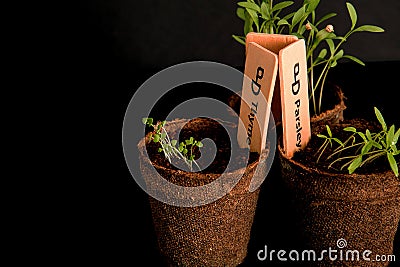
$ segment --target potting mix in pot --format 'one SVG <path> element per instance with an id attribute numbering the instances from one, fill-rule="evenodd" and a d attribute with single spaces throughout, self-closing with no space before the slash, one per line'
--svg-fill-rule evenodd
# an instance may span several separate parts
<path id="1" fill-rule="evenodd" d="M 228 103 L 239 115 L 243 125 L 224 122 L 214 118 L 178 119 L 167 122 L 157 122 L 150 118 L 144 118 L 143 123 L 148 126 L 148 134 L 139 142 L 140 166 L 147 188 L 165 196 L 171 194 L 156 179 L 157 175 L 178 186 L 190 188 L 208 185 L 218 180 L 222 173 L 231 180 L 238 179 L 227 194 L 203 205 L 178 205 L 150 197 L 153 220 L 161 253 L 169 266 L 238 266 L 245 258 L 260 189 L 250 190 L 252 180 L 263 180 L 268 174 L 266 159 L 274 156 L 270 148 L 275 145 L 265 141 L 271 108 L 281 130 L 277 145 L 282 175 L 271 179 L 282 178 L 298 211 L 297 217 L 307 249 L 314 252 L 305 264 L 313 266 L 387 266 L 389 262 L 368 260 L 377 255 L 392 255 L 393 243 L 400 219 L 399 141 L 400 131 L 398 126 L 387 124 L 381 112 L 375 107 L 376 121 L 368 121 L 361 118 L 347 119 L 342 115 L 345 108 L 343 91 L 333 82 L 328 82 L 328 71 L 337 65 L 339 60 L 346 59 L 365 65 L 361 60 L 344 52 L 341 45 L 357 32 L 384 32 L 381 27 L 370 25 L 357 26 L 357 13 L 352 3 L 346 3 L 351 25 L 349 30 L 342 36 L 338 35 L 327 21 L 337 13 L 316 15 L 319 0 L 305 0 L 298 10 L 289 12 L 292 1 L 248 1 L 238 3 L 237 16 L 244 21 L 244 36 L 232 36 L 246 47 L 246 60 L 242 92 L 230 98 Z M 340 252 L 338 258 L 333 259 L 327 250 L 333 248 Z M 215 192 L 211 190 L 202 192 L 205 199 Z M 253 124 L 256 116 L 259 124 L 257 130 Z M 203 140 L 212 139 L 215 147 Z M 203 156 L 213 154 L 213 161 Z M 238 152 L 232 157 L 232 149 Z"/>
<path id="2" fill-rule="evenodd" d="M 375 108 L 377 119 L 376 123 L 360 119 L 345 120 L 341 123 L 330 125 L 314 124 L 312 139 L 305 149 L 294 154 L 293 159 L 285 156 L 281 146 L 279 146 L 282 177 L 286 184 L 293 200 L 293 205 L 297 206 L 299 223 L 303 230 L 303 237 L 308 249 L 319 252 L 329 248 L 342 249 L 341 261 L 327 257 L 315 264 L 317 266 L 343 266 L 343 262 L 348 266 L 365 266 L 388 266 L 388 261 L 375 261 L 380 255 L 393 255 L 393 244 L 400 217 L 400 186 L 398 168 L 398 156 L 400 152 L 397 148 L 400 131 L 393 125 L 388 127 L 379 110 Z M 346 245 L 342 247 L 337 247 L 337 240 L 346 240 Z"/>
<path id="3" fill-rule="evenodd" d="M 183 206 L 177 202 L 171 204 L 149 197 L 155 229 L 161 253 L 169 266 L 236 266 L 242 262 L 247 254 L 247 248 L 259 193 L 259 187 L 255 190 L 249 190 L 251 182 L 258 179 L 263 179 L 267 174 L 266 167 L 269 150 L 265 148 L 261 154 L 239 148 L 237 143 L 231 141 L 227 131 L 232 132 L 237 131 L 237 125 L 208 118 L 199 118 L 191 120 L 182 119 L 166 122 L 153 123 L 152 119 L 146 118 L 142 121 L 149 125 L 152 131 L 138 145 L 141 154 L 140 161 L 140 167 L 148 189 L 157 194 L 170 194 L 164 186 L 158 183 L 156 178 L 158 174 L 168 181 L 176 185 L 189 188 L 210 185 L 220 179 L 222 172 L 227 183 L 221 183 L 206 189 L 204 195 L 196 194 L 200 202 L 204 201 L 221 187 L 229 186 L 229 182 L 238 181 L 229 192 L 215 201 L 202 205 L 193 205 Z M 216 154 L 211 162 L 203 162 L 201 156 L 204 153 Z M 216 147 L 214 153 L 210 143 L 201 143 L 205 138 L 212 139 Z M 173 166 L 174 160 L 180 160 L 186 167 Z M 150 159 L 145 154 L 146 148 Z M 173 197 L 180 198 L 175 194 Z"/>

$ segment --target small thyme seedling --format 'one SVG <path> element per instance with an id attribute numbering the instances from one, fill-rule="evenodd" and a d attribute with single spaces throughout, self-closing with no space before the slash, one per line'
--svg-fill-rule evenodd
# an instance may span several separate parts
<path id="1" fill-rule="evenodd" d="M 197 162 L 195 161 L 193 152 L 195 147 L 199 148 L 203 147 L 203 143 L 201 141 L 197 141 L 192 137 L 182 142 L 177 146 L 178 141 L 173 139 L 172 141 L 164 127 L 166 123 L 166 121 L 157 122 L 154 126 L 152 118 L 143 118 L 142 120 L 143 124 L 153 128 L 153 132 L 150 133 L 151 140 L 155 143 L 159 143 L 160 147 L 158 148 L 158 152 L 163 152 L 167 160 L 171 163 L 171 159 L 176 158 L 184 161 L 187 166 L 193 171 L 193 163 L 200 171 L 201 169 Z"/>
<path id="2" fill-rule="evenodd" d="M 324 23 L 328 20 L 338 14 L 334 13 L 329 13 L 317 18 L 316 10 L 321 0 L 304 0 L 302 6 L 296 11 L 291 13 L 283 12 L 295 2 L 291 1 L 281 1 L 274 4 L 274 0 L 247 0 L 238 2 L 238 7 L 236 13 L 239 18 L 244 21 L 244 36 L 232 35 L 235 40 L 242 44 L 245 44 L 245 36 L 250 32 L 285 34 L 290 34 L 305 40 L 306 44 L 306 49 L 308 69 L 308 76 L 310 96 L 314 113 L 319 115 L 321 112 L 322 100 L 325 83 L 329 70 L 337 65 L 338 61 L 346 58 L 364 66 L 365 64 L 359 59 L 351 55 L 346 55 L 341 47 L 343 43 L 347 41 L 351 35 L 357 32 L 385 32 L 382 28 L 372 25 L 364 25 L 356 27 L 357 21 L 357 14 L 356 10 L 352 4 L 347 1 L 346 6 L 351 21 L 350 30 L 343 36 L 335 35 L 333 25 Z M 324 67 L 317 75 L 316 66 Z M 321 47 L 325 44 L 325 48 Z"/>
<path id="3" fill-rule="evenodd" d="M 397 178 L 399 174 L 398 163 L 394 157 L 400 155 L 400 150 L 396 147 L 400 136 L 400 129 L 396 129 L 395 125 L 392 125 L 388 128 L 384 119 L 380 111 L 375 107 L 374 109 L 376 117 L 383 129 L 377 133 L 371 133 L 368 129 L 363 132 L 359 131 L 354 127 L 347 127 L 342 130 L 353 134 L 337 148 L 335 149 L 333 153 L 326 158 L 328 160 L 336 159 L 329 164 L 328 168 L 331 168 L 334 164 L 345 161 L 345 163 L 341 165 L 341 170 L 347 167 L 350 174 L 360 167 L 361 167 L 379 158 L 386 156 L 390 166 Z M 341 157 L 340 155 L 347 151 L 355 151 L 354 155 L 345 156 Z M 317 160 L 317 162 L 323 153 L 323 150 Z M 321 134 L 317 136 L 324 138 Z"/>

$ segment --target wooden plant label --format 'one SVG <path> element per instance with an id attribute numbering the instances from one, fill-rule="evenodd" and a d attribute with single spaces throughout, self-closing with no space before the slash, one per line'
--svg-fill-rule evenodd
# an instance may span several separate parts
<path id="1" fill-rule="evenodd" d="M 295 35 L 290 35 L 274 34 L 256 33 L 252 32 L 246 35 L 246 45 L 250 42 L 254 42 L 260 45 L 278 56 L 281 49 L 283 49 L 299 39 Z M 271 110 L 274 116 L 275 123 L 282 123 L 282 112 L 280 92 L 280 87 L 279 76 L 276 77 L 275 85 L 272 102 Z"/>
<path id="2" fill-rule="evenodd" d="M 246 59 L 241 101 L 240 118 L 237 138 L 240 147 L 249 149 L 253 152 L 260 152 L 265 148 L 271 105 L 277 123 L 282 121 L 283 135 L 283 146 L 287 157 L 292 157 L 296 151 L 304 148 L 311 137 L 308 95 L 307 67 L 305 45 L 304 40 L 299 40 L 295 36 L 287 35 L 256 33 L 249 33 L 246 37 Z M 277 65 L 279 61 L 279 77 L 277 77 Z"/>
<path id="3" fill-rule="evenodd" d="M 240 112 L 240 118 L 237 137 L 240 148 L 250 148 L 250 151 L 260 153 L 265 148 L 273 91 L 278 68 L 278 56 L 254 42 L 248 42 L 247 47 L 246 58 L 244 74 Z"/>
<path id="4" fill-rule="evenodd" d="M 290 158 L 294 155 L 295 152 L 305 147 L 311 136 L 309 106 L 307 71 L 306 52 L 304 40 L 299 40 L 279 51 L 279 69 L 281 96 L 282 114 L 283 138 L 283 145 L 286 156 Z"/>

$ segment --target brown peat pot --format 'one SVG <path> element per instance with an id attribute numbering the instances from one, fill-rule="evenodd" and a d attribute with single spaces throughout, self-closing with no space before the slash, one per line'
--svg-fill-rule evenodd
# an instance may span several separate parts
<path id="1" fill-rule="evenodd" d="M 263 179 L 266 175 L 266 159 L 268 155 L 267 149 L 258 157 L 242 169 L 228 171 L 225 177 L 235 179 L 239 173 L 244 172 L 243 176 L 232 190 L 225 196 L 211 203 L 199 206 L 189 207 L 183 207 L 167 204 L 152 197 L 149 197 L 155 231 L 157 236 L 160 251 L 169 266 L 237 266 L 245 259 L 259 193 L 259 188 L 249 193 L 249 186 L 252 179 Z M 188 187 L 194 187 L 207 184 L 217 179 L 221 175 L 217 173 L 188 172 L 160 165 L 156 162 L 150 160 L 144 153 L 149 140 L 148 136 L 139 142 L 138 146 L 140 153 L 140 168 L 148 189 L 162 192 L 163 188 L 157 185 L 154 178 L 157 172 L 165 179 L 177 185 Z M 215 120 L 207 119 L 193 119 L 188 124 L 188 120 L 179 119 L 166 123 L 165 128 L 172 139 L 177 139 L 177 131 L 183 127 L 198 140 L 197 133 L 210 133 L 218 144 L 220 138 L 225 138 Z M 235 130 L 236 125 L 227 123 L 225 127 Z M 257 165 L 257 175 L 254 175 Z"/>
<path id="2" fill-rule="evenodd" d="M 340 257 L 340 250 L 342 250 L 342 260 L 330 261 L 326 253 L 323 261 L 307 262 L 312 266 L 387 266 L 389 261 L 382 262 L 374 261 L 376 255 L 392 255 L 394 238 L 398 227 L 400 216 L 400 181 L 391 170 L 376 173 L 346 174 L 328 172 L 286 157 L 280 142 L 278 148 L 281 167 L 282 177 L 292 197 L 292 201 L 298 211 L 298 221 L 303 231 L 306 247 L 315 251 L 318 259 L 322 250 L 332 249 L 337 251 L 336 256 Z M 353 261 L 350 253 L 354 250 L 358 250 L 360 261 Z M 363 260 L 363 254 L 367 249 L 373 253 L 365 255 L 372 261 Z"/>

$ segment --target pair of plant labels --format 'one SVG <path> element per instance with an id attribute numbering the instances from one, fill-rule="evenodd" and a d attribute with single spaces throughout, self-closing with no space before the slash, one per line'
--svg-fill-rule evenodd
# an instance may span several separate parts
<path id="1" fill-rule="evenodd" d="M 308 93 L 307 66 L 305 44 L 303 40 L 291 35 L 268 34 L 258 33 L 249 33 L 246 37 L 246 56 L 240 113 L 240 119 L 237 138 L 240 148 L 250 148 L 250 151 L 260 153 L 265 148 L 266 144 L 269 120 L 272 106 L 276 121 L 281 121 L 283 130 L 283 146 L 286 157 L 292 158 L 295 152 L 305 147 L 311 136 Z"/>

